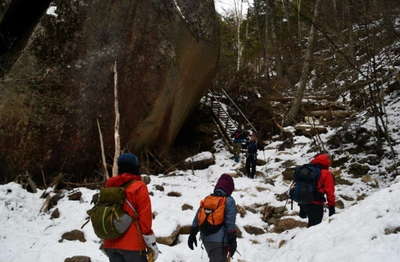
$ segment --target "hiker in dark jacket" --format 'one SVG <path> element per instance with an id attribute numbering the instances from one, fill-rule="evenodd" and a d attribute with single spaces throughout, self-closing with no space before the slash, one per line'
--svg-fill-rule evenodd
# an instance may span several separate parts
<path id="1" fill-rule="evenodd" d="M 329 170 L 329 168 L 331 165 L 331 159 L 328 153 L 322 153 L 315 156 L 311 163 L 311 164 L 321 166 L 321 171 L 320 176 L 317 183 L 317 191 L 321 193 L 323 199 L 319 201 L 314 201 L 309 204 L 304 204 L 300 205 L 300 217 L 304 218 L 308 217 L 308 227 L 310 227 L 321 223 L 323 217 L 324 207 L 325 202 L 327 201 L 327 205 L 329 210 L 329 216 L 335 215 L 335 191 L 334 178 L 332 174 Z M 325 194 L 326 195 L 326 201 L 325 199 Z"/>
<path id="2" fill-rule="evenodd" d="M 252 134 L 248 143 L 247 142 L 246 162 L 246 167 L 245 165 L 246 172 L 248 177 L 253 178 L 255 177 L 256 170 L 257 154 L 258 145 L 256 135 L 254 134 Z"/>
<path id="3" fill-rule="evenodd" d="M 109 258 L 110 262 L 147 262 L 146 249 L 151 250 L 153 262 L 157 259 L 159 252 L 156 242 L 155 236 L 152 230 L 152 211 L 150 197 L 145 183 L 141 181 L 141 177 L 139 173 L 139 161 L 135 154 L 125 153 L 118 158 L 118 176 L 111 177 L 106 182 L 105 187 L 121 186 L 125 184 L 130 183 L 125 189 L 126 201 L 123 207 L 124 211 L 133 217 L 138 216 L 137 222 L 133 222 L 126 233 L 119 238 L 110 240 L 104 240 L 102 247 Z"/>
<path id="4" fill-rule="evenodd" d="M 235 224 L 237 211 L 235 201 L 231 195 L 234 189 L 234 184 L 233 179 L 229 174 L 224 174 L 219 178 L 214 190 L 213 195 L 222 196 L 226 197 L 224 217 L 224 222 L 217 232 L 206 235 L 207 234 L 200 229 L 198 220 L 198 211 L 193 221 L 188 243 L 189 248 L 193 250 L 193 243 L 196 247 L 197 245 L 196 233 L 200 230 L 200 236 L 201 238 L 209 258 L 209 262 L 227 262 L 229 258 L 233 256 L 237 248 L 236 237 L 236 228 Z"/>

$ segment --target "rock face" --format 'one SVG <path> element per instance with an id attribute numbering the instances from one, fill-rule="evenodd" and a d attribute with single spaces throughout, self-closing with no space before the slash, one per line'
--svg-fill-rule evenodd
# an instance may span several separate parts
<path id="1" fill-rule="evenodd" d="M 114 156 L 114 75 L 112 71 L 113 64 L 117 60 L 121 145 L 138 155 L 144 149 L 156 149 L 165 153 L 175 138 L 185 119 L 211 84 L 215 73 L 219 49 L 217 20 L 212 0 L 160 0 L 138 1 L 88 0 L 70 1 L 56 0 L 56 16 L 48 15 L 43 16 L 18 60 L 0 83 L 0 161 L 12 170 L 24 169 L 35 173 L 43 170 L 47 173 L 61 170 L 85 175 L 90 173 L 100 165 L 100 149 L 97 119 L 102 127 L 106 156 Z"/>

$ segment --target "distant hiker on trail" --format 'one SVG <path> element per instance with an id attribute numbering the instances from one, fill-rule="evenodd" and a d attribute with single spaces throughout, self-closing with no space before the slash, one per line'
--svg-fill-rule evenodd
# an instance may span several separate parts
<path id="1" fill-rule="evenodd" d="M 235 163 L 240 161 L 240 153 L 243 145 L 246 143 L 247 139 L 248 132 L 243 129 L 243 126 L 239 126 L 232 136 L 233 140 L 233 151 Z"/>
<path id="2" fill-rule="evenodd" d="M 231 195 L 234 189 L 234 185 L 233 178 L 227 174 L 223 174 L 218 180 L 213 193 L 202 200 L 200 206 L 194 218 L 188 242 L 189 248 L 193 250 L 193 245 L 197 246 L 196 234 L 200 231 L 200 235 L 209 258 L 209 262 L 227 262 L 233 256 L 236 251 L 237 246 L 236 237 L 236 228 L 235 224 L 237 211 L 235 201 Z"/>
<path id="3" fill-rule="evenodd" d="M 292 199 L 299 203 L 300 209 L 300 217 L 304 218 L 308 217 L 308 227 L 310 227 L 321 223 L 323 217 L 324 205 L 327 198 L 327 203 L 329 211 L 329 216 L 335 215 L 335 191 L 334 178 L 329 169 L 331 165 L 331 159 L 329 153 L 320 153 L 315 156 L 311 163 L 296 168 L 294 176 L 295 184 L 290 194 Z"/>
<path id="4" fill-rule="evenodd" d="M 128 229 L 120 238 L 104 240 L 103 247 L 106 253 L 109 258 L 110 262 L 146 262 L 154 261 L 158 258 L 159 251 L 156 243 L 156 239 L 152 230 L 152 209 L 149 194 L 145 183 L 141 181 L 141 177 L 139 174 L 139 160 L 134 154 L 128 153 L 123 153 L 118 159 L 118 176 L 112 177 L 105 182 L 105 187 L 118 187 L 125 186 L 125 201 L 123 205 L 123 210 L 131 216 L 133 220 Z M 146 254 L 146 249 L 151 253 L 149 261 L 148 260 Z"/>
<path id="5" fill-rule="evenodd" d="M 246 146 L 247 146 L 246 159 L 246 163 L 245 167 L 247 176 L 251 178 L 254 178 L 256 173 L 257 152 L 258 147 L 257 138 L 255 134 L 253 133 L 250 137 L 250 139 Z"/>

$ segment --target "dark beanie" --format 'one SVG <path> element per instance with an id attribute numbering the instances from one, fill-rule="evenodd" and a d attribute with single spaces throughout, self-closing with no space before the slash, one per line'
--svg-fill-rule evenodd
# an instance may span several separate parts
<path id="1" fill-rule="evenodd" d="M 133 174 L 139 174 L 139 170 L 140 166 L 138 157 L 135 155 L 131 153 L 125 153 L 121 155 L 120 155 L 118 159 L 118 174 L 128 173 Z"/>
<path id="2" fill-rule="evenodd" d="M 218 180 L 216 186 L 215 185 L 215 190 L 218 189 L 222 189 L 227 195 L 231 195 L 234 189 L 234 182 L 232 177 L 231 176 L 227 174 L 223 174 Z"/>

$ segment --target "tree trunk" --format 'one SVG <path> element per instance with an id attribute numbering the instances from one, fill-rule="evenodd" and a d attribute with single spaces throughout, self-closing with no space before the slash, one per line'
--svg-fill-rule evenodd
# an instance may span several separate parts
<path id="1" fill-rule="evenodd" d="M 243 11 L 243 0 L 235 0 L 234 5 L 235 9 L 236 29 L 236 40 L 237 56 L 236 67 L 236 71 L 239 71 L 240 69 L 241 60 L 242 54 L 242 44 L 240 34 L 241 30 L 241 26 L 243 18 L 242 9 Z"/>
<path id="2" fill-rule="evenodd" d="M 295 120 L 300 108 L 304 94 L 310 69 L 310 64 L 313 52 L 313 46 L 315 35 L 315 29 L 313 24 L 311 24 L 308 42 L 308 45 L 305 56 L 305 60 L 303 66 L 301 77 L 299 82 L 299 86 L 296 92 L 295 99 L 291 107 L 287 116 L 286 124 L 291 124 L 295 123 Z M 313 22 L 318 18 L 320 0 L 316 0 L 314 8 Z"/>

